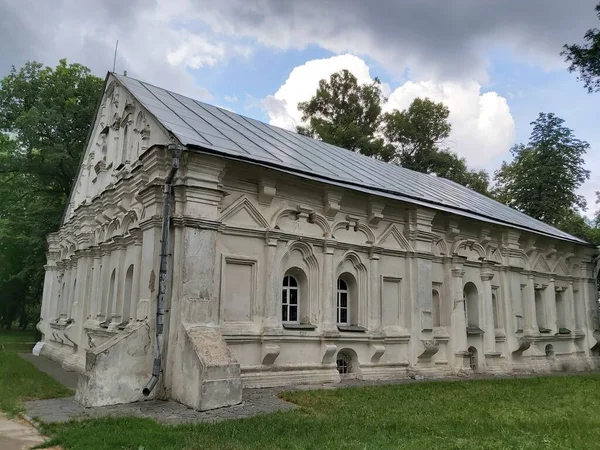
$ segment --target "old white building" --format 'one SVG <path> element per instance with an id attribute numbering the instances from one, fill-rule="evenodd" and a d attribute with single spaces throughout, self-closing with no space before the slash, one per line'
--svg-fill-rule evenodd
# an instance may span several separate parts
<path id="1" fill-rule="evenodd" d="M 86 406 L 138 401 L 147 395 L 174 399 L 199 410 L 240 403 L 242 388 L 339 381 L 344 375 L 367 379 L 393 379 L 411 376 L 440 377 L 450 374 L 536 372 L 595 368 L 597 318 L 592 260 L 594 249 L 580 240 L 452 182 L 391 165 L 226 111 L 129 78 L 109 73 L 78 176 L 60 230 L 50 236 L 41 319 L 38 326 L 43 335 L 42 354 L 81 374 L 76 398 Z M 161 252 L 163 230 L 168 247 Z"/>

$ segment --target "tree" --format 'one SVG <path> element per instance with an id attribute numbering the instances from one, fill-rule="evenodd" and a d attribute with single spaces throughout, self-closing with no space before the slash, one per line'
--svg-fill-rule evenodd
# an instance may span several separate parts
<path id="1" fill-rule="evenodd" d="M 456 154 L 440 147 L 450 133 L 449 110 L 445 105 L 426 99 L 416 98 L 407 109 L 402 111 L 394 110 L 384 114 L 382 110 L 386 100 L 381 93 L 380 82 L 377 78 L 370 84 L 359 85 L 355 76 L 346 69 L 331 75 L 329 80 L 321 80 L 315 94 L 309 101 L 299 103 L 298 108 L 303 114 L 302 119 L 308 126 L 297 128 L 298 132 L 338 146 L 386 161 L 401 165 L 406 168 L 447 178 L 483 193 L 488 193 L 489 175 L 484 171 L 473 171 L 469 170 L 464 159 L 459 158 Z"/>
<path id="2" fill-rule="evenodd" d="M 442 103 L 436 103 L 427 98 L 415 98 L 406 110 L 400 111 L 396 109 L 384 115 L 382 127 L 386 142 L 393 149 L 389 152 L 391 161 L 412 170 L 432 174 L 449 179 L 484 194 L 488 192 L 489 177 L 486 171 L 473 171 L 468 169 L 465 159 L 442 147 L 444 140 L 449 137 L 451 130 L 451 125 L 448 119 L 450 110 Z"/>
<path id="3" fill-rule="evenodd" d="M 383 97 L 380 86 L 380 82 L 377 78 L 370 84 L 359 85 L 356 77 L 346 69 L 331 75 L 329 81 L 324 79 L 319 82 L 319 86 L 315 94 L 309 101 L 298 103 L 298 109 L 303 113 L 302 120 L 307 123 L 307 127 L 298 127 L 298 132 L 350 150 L 359 152 L 366 155 L 386 158 L 383 138 L 376 136 L 380 127 Z"/>
<path id="4" fill-rule="evenodd" d="M 9 75 L 1 81 L 0 98 L 0 131 L 8 133 L 15 138 L 19 152 L 11 162 L 19 166 L 4 165 L 0 170 L 5 173 L 9 171 L 23 171 L 36 176 L 47 188 L 63 194 L 68 195 L 79 164 L 80 157 L 95 109 L 102 83 L 101 79 L 92 75 L 87 67 L 77 64 L 68 64 L 64 58 L 54 70 L 37 62 L 28 62 L 18 71 L 13 67 Z"/>
<path id="5" fill-rule="evenodd" d="M 383 120 L 383 132 L 386 139 L 394 148 L 393 161 L 407 168 L 421 172 L 428 173 L 432 172 L 432 165 L 435 163 L 439 145 L 450 136 L 451 126 L 448 120 L 450 110 L 442 103 L 436 103 L 428 99 L 415 98 L 408 109 L 402 111 L 396 110 L 385 114 Z"/>
<path id="6" fill-rule="evenodd" d="M 568 68 L 569 72 L 579 72 L 578 79 L 583 82 L 589 93 L 596 92 L 600 92 L 600 29 L 594 28 L 589 30 L 585 33 L 584 38 L 587 43 L 583 45 L 574 44 L 570 45 L 564 45 L 564 49 L 561 55 L 566 57 L 566 62 L 570 64 Z M 594 7 L 598 18 L 600 20 L 600 2 Z"/>
<path id="7" fill-rule="evenodd" d="M 496 195 L 499 200 L 553 226 L 560 226 L 561 222 L 574 216 L 578 208 L 584 210 L 586 206 L 585 199 L 575 192 L 589 176 L 589 171 L 585 170 L 583 156 L 589 147 L 588 143 L 575 138 L 573 131 L 563 125 L 564 121 L 551 113 L 540 113 L 538 119 L 532 123 L 533 129 L 528 145 L 520 144 L 510 149 L 514 159 L 511 163 L 504 162 L 495 175 L 497 183 Z"/>
<path id="8" fill-rule="evenodd" d="M 56 68 L 43 67 L 41 63 L 29 62 L 19 70 L 14 69 L 1 81 L 0 92 L 0 324 L 9 327 L 17 318 L 23 327 L 32 319 L 27 312 L 34 310 L 42 295 L 47 234 L 58 228 L 77 169 L 102 85 L 102 80 L 92 75 L 86 67 L 61 60 Z"/>

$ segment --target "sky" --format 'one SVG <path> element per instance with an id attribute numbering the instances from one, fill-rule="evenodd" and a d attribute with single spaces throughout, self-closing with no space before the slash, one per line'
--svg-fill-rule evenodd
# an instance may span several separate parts
<path id="1" fill-rule="evenodd" d="M 427 97 L 447 104 L 453 129 L 446 145 L 466 159 L 470 167 L 494 171 L 511 158 L 510 147 L 528 141 L 531 125 L 540 112 L 551 112 L 564 119 L 566 125 L 591 146 L 585 159 L 592 176 L 579 192 L 588 200 L 588 217 L 597 207 L 594 194 L 600 187 L 600 93 L 589 95 L 560 55 L 563 44 L 581 43 L 586 30 L 600 25 L 593 9 L 598 0 L 359 0 L 127 0 L 55 0 L 47 3 L 34 0 L 0 0 L 0 77 L 31 59 L 54 67 L 62 57 L 85 65 L 102 78 L 112 69 L 115 44 L 119 40 L 116 71 L 213 104 L 272 124 L 292 129 L 302 121 L 296 104 L 312 97 L 320 80 L 341 69 L 350 69 L 362 83 L 378 77 L 388 98 L 385 109 L 405 109 L 415 97 Z"/>

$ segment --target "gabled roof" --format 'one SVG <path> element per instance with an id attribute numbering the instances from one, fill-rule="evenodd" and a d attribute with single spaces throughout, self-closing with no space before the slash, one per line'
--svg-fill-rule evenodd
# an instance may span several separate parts
<path id="1" fill-rule="evenodd" d="M 569 241 L 586 244 L 586 242 L 456 183 L 443 178 L 417 172 L 381 161 L 231 112 L 172 92 L 135 79 L 112 73 L 150 113 L 186 147 L 270 167 L 302 177 L 321 181 L 351 189 L 421 205 L 486 222 L 524 230 Z"/>

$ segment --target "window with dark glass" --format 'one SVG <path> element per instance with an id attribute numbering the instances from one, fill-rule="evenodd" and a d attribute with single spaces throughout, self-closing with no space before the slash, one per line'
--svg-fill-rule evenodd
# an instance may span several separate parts
<path id="1" fill-rule="evenodd" d="M 282 295 L 282 322 L 298 322 L 298 313 L 299 295 L 298 282 L 293 276 L 287 275 L 283 278 Z"/>
<path id="2" fill-rule="evenodd" d="M 337 324 L 349 324 L 349 310 L 348 306 L 349 296 L 348 285 L 344 280 L 340 278 L 337 282 Z"/>

